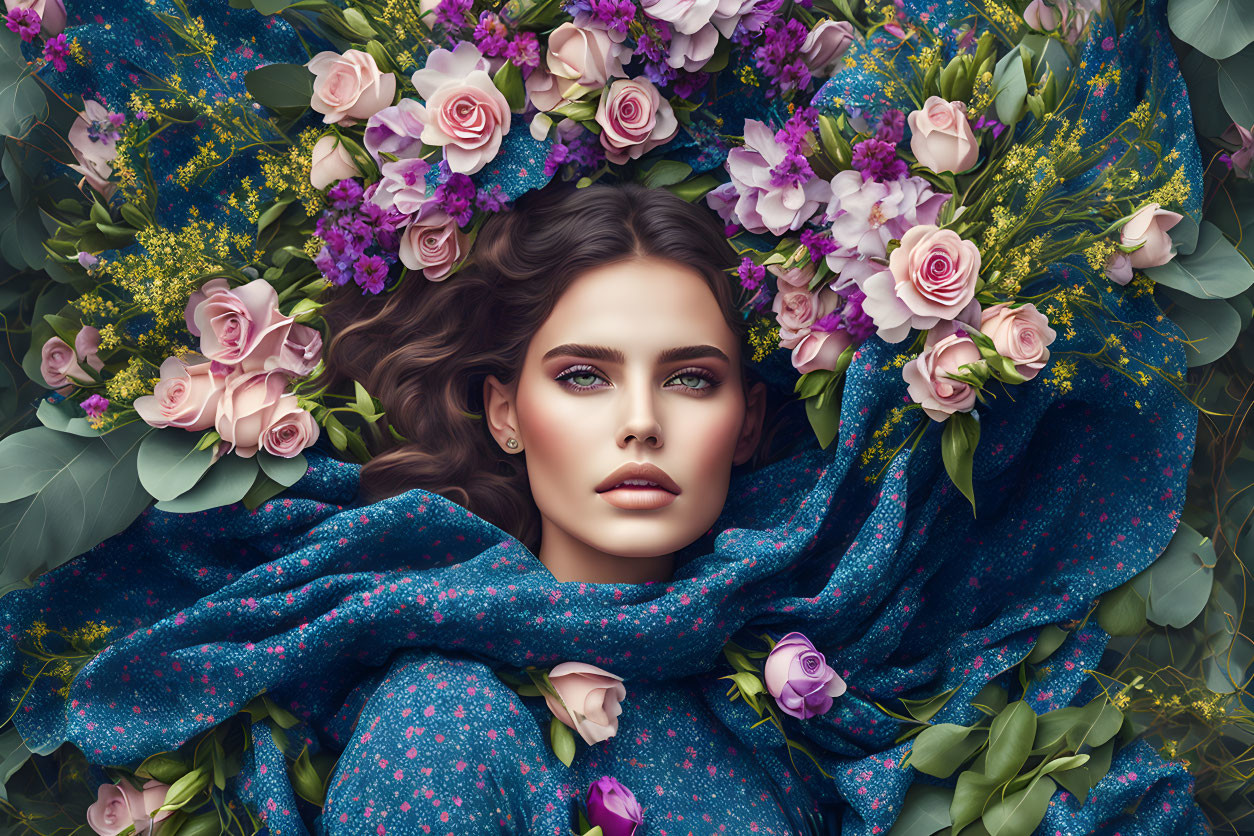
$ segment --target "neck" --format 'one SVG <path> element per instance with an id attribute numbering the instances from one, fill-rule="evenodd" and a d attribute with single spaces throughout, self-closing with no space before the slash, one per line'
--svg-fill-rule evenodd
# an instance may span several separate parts
<path id="1" fill-rule="evenodd" d="M 649 582 L 666 582 L 672 578 L 674 566 L 674 554 L 646 557 L 635 557 L 611 554 L 597 549 L 552 526 L 547 520 L 543 520 L 541 543 L 538 558 L 558 582 L 639 584 Z"/>

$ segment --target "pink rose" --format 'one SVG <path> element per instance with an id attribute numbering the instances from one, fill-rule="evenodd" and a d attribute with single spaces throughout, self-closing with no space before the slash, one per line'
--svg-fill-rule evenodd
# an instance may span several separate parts
<path id="1" fill-rule="evenodd" d="M 467 174 L 476 173 L 495 157 L 500 147 L 503 136 L 509 132 L 511 118 L 509 105 L 486 71 L 474 70 L 463 81 L 444 84 L 429 97 L 421 117 L 424 124 L 421 139 L 425 144 L 444 147 L 444 157 L 451 171 Z"/>
<path id="2" fill-rule="evenodd" d="M 877 272 L 861 280 L 861 288 L 867 297 L 862 309 L 875 323 L 879 336 L 889 342 L 900 342 L 912 328 L 928 329 L 945 320 L 953 320 L 973 299 L 981 261 L 978 249 L 974 243 L 960 238 L 955 232 L 930 225 L 917 225 L 904 232 L 899 247 L 889 255 L 889 269 Z"/>
<path id="3" fill-rule="evenodd" d="M 551 111 L 568 102 L 561 94 L 562 88 L 568 86 L 569 82 L 550 73 L 543 64 L 534 69 L 527 77 L 524 83 L 528 101 L 539 111 Z"/>
<path id="4" fill-rule="evenodd" d="M 1115 252 L 1109 257 L 1105 266 L 1106 276 L 1114 283 L 1125 286 L 1133 279 L 1133 270 L 1130 254 L 1121 252 Z"/>
<path id="5" fill-rule="evenodd" d="M 581 28 L 570 22 L 565 22 L 549 35 L 546 62 L 550 73 L 567 82 L 562 85 L 562 95 L 570 95 L 569 88 L 574 84 L 593 89 L 605 86 L 611 77 L 626 77 L 623 67 L 623 47 L 613 41 L 608 33 L 601 29 Z"/>
<path id="6" fill-rule="evenodd" d="M 322 51 L 304 65 L 315 75 L 311 108 L 324 115 L 323 122 L 328 124 L 337 123 L 347 126 L 368 118 L 391 104 L 396 88 L 396 79 L 392 73 L 382 73 L 370 53 L 350 48 L 342 55 L 333 51 Z"/>
<path id="7" fill-rule="evenodd" d="M 934 420 L 943 422 L 953 413 L 973 410 L 976 400 L 976 390 L 968 383 L 950 378 L 949 374 L 958 373 L 963 365 L 983 362 L 981 355 L 973 340 L 964 334 L 951 334 L 924 348 L 920 355 L 906 364 L 902 372 L 910 397 Z"/>
<path id="8" fill-rule="evenodd" d="M 67 21 L 63 0 L 5 0 L 6 11 L 13 11 L 19 9 L 29 9 L 39 15 L 41 20 L 41 33 L 46 38 L 54 37 L 63 31 Z"/>
<path id="9" fill-rule="evenodd" d="M 841 59 L 854 40 L 854 29 L 849 22 L 824 19 L 812 30 L 808 33 L 801 50 L 803 60 L 813 75 L 820 78 L 825 78 L 834 74 L 839 66 Z"/>
<path id="10" fill-rule="evenodd" d="M 1023 14 L 1025 22 L 1030 28 L 1040 31 L 1047 32 L 1057 29 L 1062 19 L 1060 13 L 1053 5 L 1045 0 L 1033 0 L 1026 8 Z"/>
<path id="11" fill-rule="evenodd" d="M 219 405 L 214 427 L 237 454 L 245 458 L 254 456 L 261 446 L 263 434 L 271 427 L 273 417 L 289 382 L 288 376 L 280 370 L 235 373 L 228 379 Z"/>
<path id="12" fill-rule="evenodd" d="M 966 105 L 962 102 L 948 102 L 936 95 L 927 99 L 922 109 L 911 112 L 907 120 L 912 133 L 910 146 L 919 163 L 937 172 L 962 172 L 972 167 L 978 159 L 979 147 L 967 118 Z"/>
<path id="13" fill-rule="evenodd" d="M 143 422 L 158 428 L 175 427 L 191 431 L 201 431 L 214 426 L 218 405 L 223 395 L 226 379 L 225 375 L 212 373 L 212 362 L 189 365 L 178 357 L 169 357 L 161 364 L 159 381 L 154 388 L 154 394 L 136 398 L 133 405 Z"/>
<path id="14" fill-rule="evenodd" d="M 41 352 L 40 372 L 46 385 L 64 396 L 73 390 L 75 381 L 87 384 L 95 381 L 83 367 L 83 363 L 99 372 L 105 364 L 98 357 L 100 334 L 96 328 L 84 325 L 75 337 L 75 345 L 73 349 L 59 337 L 53 337 L 46 341 Z"/>
<path id="15" fill-rule="evenodd" d="M 815 269 L 812 263 L 804 263 L 798 266 L 785 269 L 779 265 L 769 265 L 766 269 L 776 277 L 777 291 L 781 293 L 787 290 L 808 290 L 811 282 L 815 276 Z"/>
<path id="16" fill-rule="evenodd" d="M 261 435 L 260 447 L 273 455 L 286 458 L 292 458 L 315 443 L 319 439 L 320 430 L 311 413 L 299 407 L 296 395 L 288 393 L 281 396 L 269 417 L 269 424 Z"/>
<path id="17" fill-rule="evenodd" d="M 579 662 L 565 662 L 554 667 L 549 673 L 549 679 L 561 702 L 546 693 L 545 700 L 549 709 L 558 720 L 575 730 L 589 746 L 614 736 L 618 728 L 618 718 L 622 710 L 620 703 L 625 697 L 626 693 L 622 678 L 593 665 Z"/>
<path id="18" fill-rule="evenodd" d="M 803 633 L 793 632 L 784 636 L 773 647 L 764 663 L 763 683 L 783 712 L 798 719 L 807 719 L 825 714 L 831 709 L 834 698 L 844 694 L 848 687 L 843 679 L 827 664 L 824 656 Z"/>
<path id="19" fill-rule="evenodd" d="M 1230 159 L 1234 175 L 1240 179 L 1251 179 L 1251 165 L 1254 161 L 1254 132 L 1234 122 L 1224 132 L 1220 138 L 1238 147 L 1232 151 Z"/>
<path id="20" fill-rule="evenodd" d="M 602 130 L 600 139 L 608 160 L 618 164 L 637 158 L 674 137 L 678 129 L 678 122 L 669 103 L 648 79 L 642 78 L 614 81 L 601 96 L 595 118 Z"/>
<path id="21" fill-rule="evenodd" d="M 797 341 L 792 351 L 791 361 L 795 369 L 802 374 L 817 370 L 834 370 L 839 357 L 852 343 L 852 337 L 845 331 L 819 331 L 811 330 Z"/>
<path id="22" fill-rule="evenodd" d="M 836 309 L 842 300 L 839 294 L 827 287 L 823 287 L 813 292 L 785 286 L 775 297 L 772 303 L 772 310 L 776 315 L 780 330 L 780 346 L 786 349 L 793 349 L 803 337 L 810 333 L 811 327 L 817 321 Z"/>
<path id="23" fill-rule="evenodd" d="M 266 360 L 277 355 L 286 339 L 293 319 L 279 312 L 277 294 L 267 281 L 256 279 L 232 289 L 226 279 L 212 279 L 191 295 L 184 315 L 192 335 L 200 337 L 200 351 L 207 358 L 231 366 L 242 364 L 246 372 L 262 368 Z"/>
<path id="24" fill-rule="evenodd" d="M 1061 29 L 1063 37 L 1074 45 L 1083 37 L 1084 30 L 1093 14 L 1100 10 L 1100 0 L 1032 0 L 1023 13 L 1024 20 L 1030 28 L 1044 32 L 1050 32 Z"/>
<path id="25" fill-rule="evenodd" d="M 400 261 L 410 270 L 422 270 L 427 280 L 438 281 L 444 279 L 450 274 L 454 265 L 462 258 L 468 247 L 468 240 L 449 216 L 442 212 L 436 211 L 406 229 L 401 239 L 399 253 Z"/>
<path id="26" fill-rule="evenodd" d="M 267 358 L 262 367 L 267 370 L 277 369 L 285 371 L 294 377 L 303 377 L 309 375 L 319 363 L 323 343 L 321 334 L 317 329 L 299 324 L 292 324 L 290 329 L 277 356 Z"/>
<path id="27" fill-rule="evenodd" d="M 329 134 L 320 138 L 312 149 L 310 180 L 314 188 L 321 190 L 342 179 L 361 176 L 361 171 L 338 137 L 333 134 Z"/>
<path id="28" fill-rule="evenodd" d="M 1015 363 L 1016 370 L 1029 381 L 1047 364 L 1050 355 L 1048 347 L 1058 335 L 1049 325 L 1049 319 L 1037 310 L 1032 302 L 1013 309 L 1003 303 L 983 309 L 980 330 L 991 339 L 998 353 Z"/>
<path id="29" fill-rule="evenodd" d="M 100 836 L 114 836 L 133 824 L 136 835 L 149 832 L 154 824 L 170 817 L 175 811 L 169 810 L 151 814 L 165 802 L 169 786 L 155 780 L 150 780 L 144 784 L 143 790 L 136 789 L 125 780 L 115 784 L 103 784 L 99 786 L 97 800 L 88 809 L 86 815 L 89 826 Z"/>
<path id="30" fill-rule="evenodd" d="M 1158 203 L 1149 203 L 1137 210 L 1129 219 L 1121 230 L 1121 240 L 1124 245 L 1130 247 L 1140 244 L 1139 248 L 1130 253 L 1131 267 L 1139 269 L 1163 265 L 1171 261 L 1175 254 L 1172 241 L 1168 231 L 1184 218 L 1180 213 L 1162 209 Z"/>

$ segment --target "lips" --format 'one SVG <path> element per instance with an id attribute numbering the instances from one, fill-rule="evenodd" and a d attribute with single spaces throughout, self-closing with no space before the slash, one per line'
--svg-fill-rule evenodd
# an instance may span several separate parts
<path id="1" fill-rule="evenodd" d="M 659 467 L 649 464 L 630 463 L 619 468 L 612 473 L 596 487 L 596 493 L 604 493 L 617 490 L 648 492 L 662 491 L 674 495 L 680 494 L 681 490 L 671 477 Z"/>

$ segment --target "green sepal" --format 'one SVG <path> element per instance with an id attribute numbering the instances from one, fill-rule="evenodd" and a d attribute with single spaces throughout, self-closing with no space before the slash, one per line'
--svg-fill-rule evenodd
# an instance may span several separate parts
<path id="1" fill-rule="evenodd" d="M 946 470 L 954 484 L 970 502 L 974 517 L 976 510 L 973 486 L 973 459 L 980 437 L 980 425 L 973 413 L 959 412 L 951 415 L 945 424 L 941 445 L 942 449 L 942 459 Z"/>
<path id="2" fill-rule="evenodd" d="M 555 756 L 568 767 L 572 764 L 576 750 L 574 736 L 570 729 L 554 716 L 550 723 L 550 740 Z"/>

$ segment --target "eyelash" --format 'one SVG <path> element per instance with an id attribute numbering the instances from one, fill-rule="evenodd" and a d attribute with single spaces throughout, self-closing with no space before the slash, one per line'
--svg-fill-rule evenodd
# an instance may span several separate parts
<path id="1" fill-rule="evenodd" d="M 572 391 L 590 391 L 600 387 L 593 385 L 582 385 L 574 383 L 572 377 L 581 374 L 591 374 L 603 380 L 606 379 L 595 368 L 587 365 L 576 365 L 568 368 L 554 378 Z M 706 381 L 709 385 L 705 387 L 696 388 L 690 387 L 682 387 L 690 392 L 706 394 L 710 392 L 721 384 L 720 380 L 706 369 L 696 368 L 685 368 L 676 372 L 668 379 L 668 383 L 678 378 L 690 376 Z"/>

